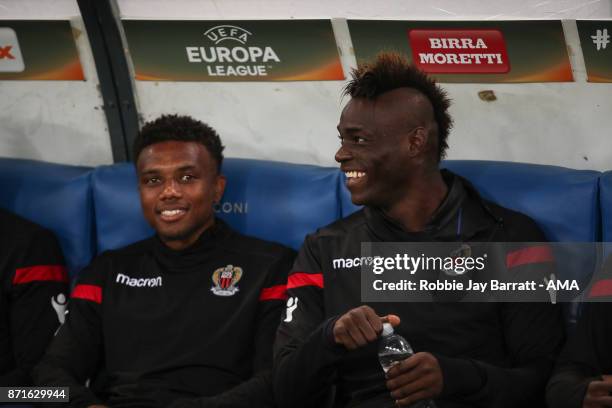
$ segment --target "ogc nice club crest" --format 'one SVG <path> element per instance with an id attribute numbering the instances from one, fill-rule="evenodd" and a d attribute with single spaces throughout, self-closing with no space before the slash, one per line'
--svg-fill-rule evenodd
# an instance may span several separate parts
<path id="1" fill-rule="evenodd" d="M 240 290 L 236 285 L 241 278 L 243 273 L 242 268 L 231 265 L 226 266 L 215 270 L 212 276 L 212 280 L 215 285 L 210 289 L 215 295 L 222 296 L 231 296 Z"/>

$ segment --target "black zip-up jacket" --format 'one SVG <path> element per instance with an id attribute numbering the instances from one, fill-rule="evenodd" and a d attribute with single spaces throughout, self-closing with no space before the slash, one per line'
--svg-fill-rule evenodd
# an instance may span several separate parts
<path id="1" fill-rule="evenodd" d="M 271 385 L 272 343 L 286 295 L 285 288 L 287 273 L 294 258 L 294 252 L 282 246 L 237 234 L 221 221 L 217 219 L 214 226 L 206 230 L 194 245 L 182 251 L 173 251 L 155 237 L 101 255 L 83 272 L 71 295 L 68 317 L 34 374 L 37 385 L 70 386 L 70 406 L 80 407 L 103 403 L 115 407 L 166 407 L 173 403 L 177 406 L 233 407 L 270 406 L 272 402 Z M 92 379 L 91 388 L 84 387 L 87 379 Z M 198 401 L 179 401 L 199 397 Z"/>
<path id="2" fill-rule="evenodd" d="M 360 258 L 361 242 L 430 242 L 434 241 L 485 242 L 545 242 L 543 234 L 533 221 L 526 216 L 483 200 L 467 181 L 444 170 L 443 177 L 450 188 L 447 196 L 424 231 L 416 233 L 407 232 L 377 209 L 365 208 L 308 236 L 300 251 L 288 280 L 288 306 L 278 331 L 275 346 L 274 391 L 280 407 L 319 407 L 335 385 L 335 406 L 390 407 L 394 405 L 384 384 L 384 375 L 378 361 L 376 343 L 351 352 L 334 344 L 332 330 L 337 318 L 351 309 L 362 305 L 360 294 L 360 267 L 334 269 L 333 259 Z M 402 322 L 396 332 L 405 337 L 416 351 L 430 352 L 437 358 L 443 374 L 443 392 L 436 401 L 438 408 L 461 407 L 520 407 L 531 408 L 544 406 L 544 388 L 564 336 L 560 309 L 555 305 L 540 303 L 403 303 L 374 303 L 370 304 L 379 315 L 397 314 Z M 517 273 L 527 272 L 538 280 L 551 274 L 553 263 L 542 260 L 532 259 L 515 268 Z"/>
<path id="3" fill-rule="evenodd" d="M 608 257 L 602 267 L 600 276 L 592 285 L 588 293 L 589 303 L 584 304 L 574 331 L 570 336 L 560 356 L 556 367 L 547 387 L 547 401 L 550 408 L 578 408 L 582 407 L 589 383 L 593 381 L 602 381 L 604 376 L 612 376 L 612 257 Z"/>
<path id="4" fill-rule="evenodd" d="M 0 386 L 23 386 L 32 385 L 30 371 L 42 356 L 64 316 L 68 291 L 68 276 L 60 247 L 54 235 L 49 231 L 25 219 L 0 209 L 0 379 Z"/>
<path id="5" fill-rule="evenodd" d="M 570 337 L 566 346 L 560 356 L 558 363 L 547 387 L 547 401 L 550 408 L 581 408 L 590 381 L 602 381 L 602 375 L 612 375 L 612 303 L 587 303 L 583 310 L 574 333 Z"/>

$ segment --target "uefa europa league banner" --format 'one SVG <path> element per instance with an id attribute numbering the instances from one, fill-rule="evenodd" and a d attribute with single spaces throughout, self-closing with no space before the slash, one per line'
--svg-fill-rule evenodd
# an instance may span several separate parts
<path id="1" fill-rule="evenodd" d="M 69 21 L 29 20 L 0 20 L 0 80 L 85 80 L 74 40 L 72 29 Z"/>
<path id="2" fill-rule="evenodd" d="M 154 81 L 278 81 L 343 80 L 344 76 L 330 20 L 288 20 L 192 21 L 122 20 L 134 66 L 136 79 Z"/>
<path id="3" fill-rule="evenodd" d="M 612 82 L 612 46 L 611 42 L 612 32 L 612 20 L 580 20 L 576 22 L 578 28 L 579 36 L 587 73 L 587 78 L 588 82 Z"/>
<path id="4" fill-rule="evenodd" d="M 562 26 L 559 21 L 415 21 L 347 20 L 358 64 L 370 59 L 381 51 L 397 51 L 407 56 L 415 65 L 434 76 L 441 82 L 468 83 L 486 83 L 553 82 L 572 82 L 573 77 Z"/>

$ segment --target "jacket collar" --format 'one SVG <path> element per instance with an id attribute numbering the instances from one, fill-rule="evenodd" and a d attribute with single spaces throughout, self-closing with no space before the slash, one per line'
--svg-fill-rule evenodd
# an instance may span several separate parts
<path id="1" fill-rule="evenodd" d="M 153 254 L 156 259 L 165 269 L 177 271 L 188 270 L 210 258 L 212 249 L 222 244 L 233 232 L 227 224 L 216 217 L 214 224 L 201 233 L 196 242 L 189 247 L 182 250 L 174 250 L 168 247 L 161 241 L 157 235 L 154 237 Z"/>
<path id="2" fill-rule="evenodd" d="M 479 233 L 494 226 L 498 221 L 490 211 L 486 203 L 469 181 L 447 170 L 441 170 L 442 176 L 448 187 L 447 195 L 433 215 L 423 231 L 415 232 L 406 231 L 400 224 L 385 214 L 380 208 L 366 207 L 364 211 L 368 228 L 380 241 L 408 241 L 417 242 L 440 241 L 465 241 L 469 240 Z"/>

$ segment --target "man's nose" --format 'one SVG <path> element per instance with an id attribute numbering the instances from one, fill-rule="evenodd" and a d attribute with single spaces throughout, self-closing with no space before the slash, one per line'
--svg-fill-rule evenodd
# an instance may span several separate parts
<path id="1" fill-rule="evenodd" d="M 178 198 L 182 196 L 180 185 L 174 180 L 172 179 L 165 182 L 161 193 L 159 198 L 162 199 Z"/>
<path id="2" fill-rule="evenodd" d="M 353 157 L 352 156 L 349 151 L 345 146 L 341 145 L 335 155 L 335 160 L 340 163 L 344 162 L 351 159 Z"/>

